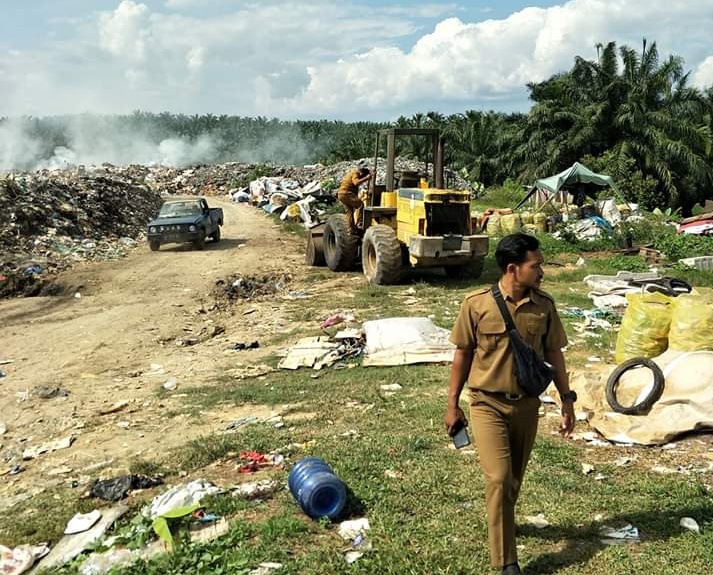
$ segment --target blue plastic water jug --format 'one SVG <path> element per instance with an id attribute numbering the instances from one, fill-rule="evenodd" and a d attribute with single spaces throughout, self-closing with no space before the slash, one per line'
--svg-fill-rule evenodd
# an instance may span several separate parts
<path id="1" fill-rule="evenodd" d="M 336 475 L 330 466 L 322 459 L 315 457 L 307 457 L 295 464 L 288 477 L 288 484 L 290 491 L 305 513 L 313 519 L 327 517 L 332 520 L 339 516 L 346 503 L 346 488 L 344 484 Z"/>

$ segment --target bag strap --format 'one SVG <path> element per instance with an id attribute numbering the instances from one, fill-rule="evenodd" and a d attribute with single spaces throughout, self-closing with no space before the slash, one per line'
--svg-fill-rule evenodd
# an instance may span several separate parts
<path id="1" fill-rule="evenodd" d="M 509 332 L 513 331 L 518 332 L 515 326 L 511 315 L 506 305 L 501 292 L 497 283 L 492 286 L 492 293 L 495 300 L 498 306 L 504 321 Z"/>

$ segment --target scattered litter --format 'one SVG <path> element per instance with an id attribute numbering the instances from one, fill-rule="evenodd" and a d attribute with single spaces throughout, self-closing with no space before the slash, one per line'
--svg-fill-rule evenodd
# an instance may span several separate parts
<path id="1" fill-rule="evenodd" d="M 603 526 L 600 530 L 601 542 L 607 545 L 622 545 L 640 542 L 640 536 L 638 528 L 635 527 L 628 523 L 627 525 L 619 529 L 608 526 Z"/>
<path id="2" fill-rule="evenodd" d="M 163 480 L 159 478 L 151 478 L 139 475 L 133 475 L 120 476 L 110 479 L 96 481 L 92 486 L 90 492 L 90 497 L 97 497 L 109 501 L 118 501 L 126 497 L 130 490 L 146 489 L 163 484 Z"/>
<path id="3" fill-rule="evenodd" d="M 247 416 L 239 419 L 228 422 L 221 428 L 225 431 L 232 431 L 237 430 L 245 426 L 250 424 L 259 422 L 258 418 L 254 416 Z"/>
<path id="4" fill-rule="evenodd" d="M 258 565 L 258 567 L 248 572 L 248 575 L 270 575 L 271 572 L 282 568 L 284 566 L 280 563 L 272 562 L 263 562 Z"/>
<path id="5" fill-rule="evenodd" d="M 241 452 L 239 458 L 242 463 L 238 470 L 239 473 L 252 473 L 266 467 L 275 466 L 281 466 L 284 462 L 284 456 L 277 454 L 266 455 L 255 451 L 244 451 L 246 452 Z"/>
<path id="6" fill-rule="evenodd" d="M 680 526 L 687 530 L 692 531 L 696 533 L 700 533 L 700 527 L 698 523 L 694 519 L 690 517 L 683 517 L 680 521 Z"/>
<path id="7" fill-rule="evenodd" d="M 286 356 L 277 364 L 280 369 L 298 369 L 302 367 L 310 367 L 316 370 L 335 365 L 337 362 L 360 355 L 362 351 L 362 340 L 347 340 L 333 341 L 327 336 L 314 336 L 300 339 L 294 346 L 289 349 Z"/>
<path id="8" fill-rule="evenodd" d="M 7 431 L 7 425 L 2 421 L 0 421 L 0 436 L 5 434 Z"/>
<path id="9" fill-rule="evenodd" d="M 623 467 L 639 458 L 635 456 L 631 457 L 627 456 L 624 456 L 619 458 L 613 463 L 618 467 Z"/>
<path id="10" fill-rule="evenodd" d="M 273 367 L 263 364 L 256 365 L 246 366 L 245 367 L 229 369 L 228 371 L 232 376 L 233 378 L 238 379 L 259 378 L 275 371 Z"/>
<path id="11" fill-rule="evenodd" d="M 355 320 L 355 317 L 351 314 L 338 313 L 327 318 L 321 324 L 321 328 L 323 329 L 337 325 L 347 322 L 351 322 Z"/>
<path id="12" fill-rule="evenodd" d="M 581 465 L 582 469 L 582 473 L 585 475 L 592 473 L 595 469 L 593 465 L 586 463 L 582 463 Z"/>
<path id="13" fill-rule="evenodd" d="M 272 295 L 283 290 L 292 279 L 289 274 L 279 273 L 269 273 L 261 276 L 243 276 L 236 274 L 224 279 L 218 279 L 215 283 L 212 293 L 216 308 L 221 311 L 226 311 L 240 300 L 260 298 Z"/>
<path id="14" fill-rule="evenodd" d="M 0 365 L 6 365 L 14 363 L 14 360 L 0 360 Z"/>
<path id="15" fill-rule="evenodd" d="M 242 483 L 231 488 L 231 494 L 236 497 L 240 497 L 246 499 L 263 499 L 275 493 L 280 487 L 280 483 L 275 480 L 264 480 L 260 481 Z"/>
<path id="16" fill-rule="evenodd" d="M 308 292 L 304 291 L 291 291 L 286 294 L 285 299 L 291 300 L 295 300 L 308 299 L 311 297 Z"/>
<path id="17" fill-rule="evenodd" d="M 549 521 L 545 518 L 544 514 L 541 513 L 535 516 L 526 516 L 525 519 L 527 523 L 533 526 L 538 529 L 543 529 L 551 525 Z"/>
<path id="18" fill-rule="evenodd" d="M 128 507 L 124 505 L 117 505 L 119 506 L 103 510 L 101 519 L 88 530 L 81 533 L 63 536 L 62 538 L 47 556 L 40 564 L 41 569 L 48 570 L 66 564 L 77 556 L 93 544 L 121 517 L 128 511 Z"/>
<path id="19" fill-rule="evenodd" d="M 543 392 L 539 397 L 539 399 L 543 404 L 547 404 L 556 405 L 557 403 L 555 399 L 551 396 L 548 394 Z"/>
<path id="20" fill-rule="evenodd" d="M 170 378 L 164 382 L 162 386 L 163 389 L 169 391 L 175 390 L 177 386 L 177 380 L 174 378 Z"/>
<path id="21" fill-rule="evenodd" d="M 28 570 L 40 559 L 49 553 L 49 548 L 46 544 L 30 545 L 21 545 L 13 549 L 0 545 L 0 573 L 7 575 L 20 575 Z"/>
<path id="22" fill-rule="evenodd" d="M 240 350 L 257 349 L 261 346 L 258 341 L 254 341 L 250 343 L 245 343 L 241 342 L 235 343 L 226 348 L 228 350 Z"/>
<path id="23" fill-rule="evenodd" d="M 102 553 L 93 553 L 83 561 L 79 567 L 79 573 L 82 575 L 102 575 L 112 569 L 122 567 L 128 567 L 138 560 L 141 556 L 140 550 L 132 550 L 124 548 L 112 549 Z"/>
<path id="24" fill-rule="evenodd" d="M 97 510 L 94 510 L 85 514 L 79 513 L 75 514 L 69 521 L 64 531 L 65 535 L 75 534 L 87 531 L 98 522 L 102 515 L 101 511 Z"/>
<path id="25" fill-rule="evenodd" d="M 164 515 L 172 510 L 177 508 L 188 507 L 198 503 L 204 498 L 210 495 L 221 493 L 223 490 L 211 483 L 203 480 L 196 480 L 189 483 L 175 486 L 164 493 L 157 496 L 153 499 L 149 506 L 144 508 L 143 514 L 152 519 Z"/>
<path id="26" fill-rule="evenodd" d="M 380 385 L 380 389 L 383 391 L 392 391 L 390 392 L 398 391 L 402 389 L 402 385 L 395 383 L 393 384 L 384 384 Z"/>
<path id="27" fill-rule="evenodd" d="M 352 542 L 360 535 L 363 537 L 370 528 L 370 524 L 368 518 L 360 518 L 352 520 L 347 520 L 340 523 L 337 531 L 340 537 L 346 541 Z"/>
<path id="28" fill-rule="evenodd" d="M 68 448 L 71 446 L 75 438 L 71 435 L 39 446 L 26 448 L 23 452 L 22 456 L 24 460 L 30 460 L 35 458 L 42 454 Z"/>
<path id="29" fill-rule="evenodd" d="M 106 415 L 114 413 L 119 411 L 123 409 L 128 406 L 130 402 L 127 400 L 121 400 L 116 402 L 110 406 L 99 410 L 99 415 Z"/>
<path id="30" fill-rule="evenodd" d="M 4 379 L 6 377 L 6 373 L 2 370 L 0 370 L 0 379 Z"/>
<path id="31" fill-rule="evenodd" d="M 597 481 L 602 481 L 606 479 L 608 477 L 599 472 L 598 474 L 594 476 L 594 479 Z"/>
<path id="32" fill-rule="evenodd" d="M 41 386 L 37 386 L 32 390 L 32 394 L 42 399 L 49 399 L 59 397 L 66 397 L 69 395 L 69 391 L 60 387 Z"/>

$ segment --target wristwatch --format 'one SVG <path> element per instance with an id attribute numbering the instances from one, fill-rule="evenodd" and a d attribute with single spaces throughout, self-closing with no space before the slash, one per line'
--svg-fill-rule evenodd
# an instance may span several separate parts
<path id="1" fill-rule="evenodd" d="M 573 390 L 571 390 L 563 394 L 560 394 L 560 398 L 562 402 L 568 401 L 573 403 L 577 401 L 577 393 Z"/>

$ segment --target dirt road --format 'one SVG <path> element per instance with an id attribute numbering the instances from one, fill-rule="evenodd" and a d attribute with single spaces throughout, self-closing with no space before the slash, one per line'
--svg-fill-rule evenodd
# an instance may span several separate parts
<path id="1" fill-rule="evenodd" d="M 283 232 L 259 209 L 212 199 L 226 211 L 221 243 L 207 243 L 205 251 L 192 251 L 189 246 L 169 245 L 154 253 L 142 244 L 125 259 L 79 266 L 57 278 L 65 293 L 60 296 L 0 301 L 0 360 L 14 360 L 0 367 L 8 375 L 0 381 L 0 421 L 8 430 L 0 439 L 0 474 L 5 473 L 24 451 L 60 438 L 74 437 L 72 446 L 21 462 L 24 471 L 3 481 L 0 498 L 63 480 L 100 461 L 113 460 L 102 473 L 113 468 L 124 469 L 132 457 L 149 459 L 200 434 L 213 430 L 223 421 L 244 414 L 244 406 L 186 425 L 185 416 L 165 417 L 180 400 L 181 389 L 202 384 L 245 358 L 225 349 L 229 343 L 259 340 L 267 331 L 284 329 L 288 322 L 272 302 L 248 302 L 254 313 L 217 314 L 211 311 L 210 293 L 217 279 L 237 272 L 244 275 L 286 271 L 292 273 L 296 290 L 304 273 L 302 240 Z M 40 386 L 66 390 L 66 397 L 40 398 Z M 176 346 L 176 338 L 201 337 L 199 345 Z M 174 377 L 178 387 L 170 393 L 159 394 L 163 384 Z M 250 351 L 250 362 L 271 350 Z M 129 402 L 116 412 L 103 415 L 119 402 Z M 224 333 L 210 338 L 216 326 L 226 328 Z"/>

